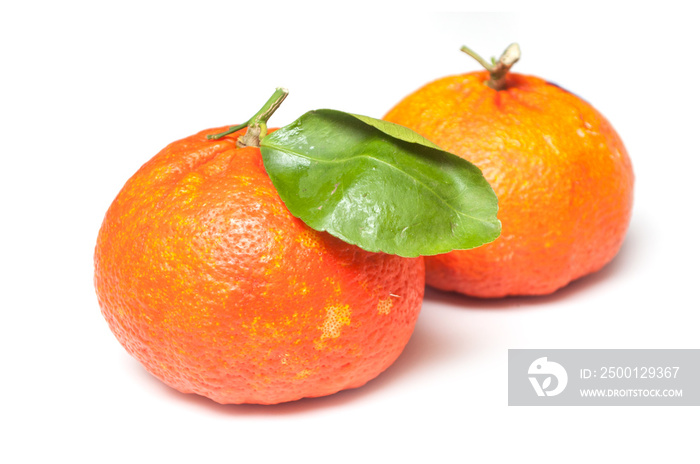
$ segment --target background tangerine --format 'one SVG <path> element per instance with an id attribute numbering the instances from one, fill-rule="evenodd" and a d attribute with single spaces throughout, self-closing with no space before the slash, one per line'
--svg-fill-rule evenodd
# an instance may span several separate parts
<path id="1" fill-rule="evenodd" d="M 480 168 L 498 196 L 502 234 L 493 242 L 472 250 L 460 250 L 426 258 L 426 282 L 433 287 L 480 297 L 494 297 L 549 294 L 578 278 L 599 270 L 616 255 L 623 241 L 631 218 L 634 177 L 629 157 L 620 137 L 609 122 L 589 104 L 573 94 L 540 78 L 513 73 L 507 75 L 505 90 L 495 90 L 485 84 L 489 79 L 489 73 L 485 71 L 445 77 L 427 84 L 404 98 L 384 118 L 411 128 L 445 149 L 473 162 Z"/>

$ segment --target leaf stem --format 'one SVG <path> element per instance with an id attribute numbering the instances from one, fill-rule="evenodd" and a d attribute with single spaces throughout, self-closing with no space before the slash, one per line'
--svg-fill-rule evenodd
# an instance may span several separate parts
<path id="1" fill-rule="evenodd" d="M 520 58 L 521 54 L 519 46 L 516 42 L 508 46 L 499 59 L 492 64 L 488 62 L 472 50 L 465 46 L 461 46 L 461 51 L 465 52 L 477 61 L 490 73 L 490 77 L 486 84 L 490 87 L 496 90 L 504 90 L 506 87 L 506 76 L 510 69 Z"/>
<path id="2" fill-rule="evenodd" d="M 224 132 L 216 134 L 211 134 L 207 135 L 206 139 L 213 140 L 218 139 L 235 132 L 246 127 L 250 121 L 246 121 L 246 122 L 236 126 L 233 126 L 228 129 Z"/>
<path id="3" fill-rule="evenodd" d="M 284 88 L 277 88 L 273 94 L 257 113 L 244 123 L 232 127 L 221 133 L 207 135 L 207 139 L 213 140 L 221 138 L 246 127 L 248 128 L 245 134 L 238 139 L 237 146 L 242 147 L 249 146 L 260 147 L 260 141 L 267 133 L 267 121 L 279 107 L 288 94 L 288 90 Z"/>
<path id="4" fill-rule="evenodd" d="M 493 70 L 494 66 L 479 55 L 477 53 L 466 46 L 462 46 L 460 50 L 466 53 L 482 65 L 486 70 L 490 72 Z"/>

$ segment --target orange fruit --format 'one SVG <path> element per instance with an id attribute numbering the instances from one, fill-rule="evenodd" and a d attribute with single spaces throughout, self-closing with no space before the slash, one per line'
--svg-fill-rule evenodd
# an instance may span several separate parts
<path id="1" fill-rule="evenodd" d="M 170 144 L 142 167 L 125 185 L 108 210 L 98 236 L 95 254 L 95 285 L 101 310 L 116 338 L 152 374 L 178 391 L 206 396 L 220 403 L 253 403 L 268 404 L 326 395 L 365 384 L 392 364 L 409 340 L 421 307 L 424 288 L 424 259 L 409 259 L 387 254 L 368 252 L 310 228 L 289 213 L 266 174 L 258 147 L 238 148 L 235 143 L 244 130 L 214 141 L 205 137 L 222 129 L 211 129 Z"/>
<path id="2" fill-rule="evenodd" d="M 631 217 L 634 177 L 631 162 L 621 139 L 609 122 L 587 102 L 556 85 L 534 76 L 507 73 L 510 67 L 520 56 L 516 45 L 508 49 L 497 65 L 488 70 L 445 77 L 428 84 L 409 95 L 388 112 L 384 119 L 411 128 L 443 148 L 469 160 L 480 168 L 498 196 L 502 234 L 496 241 L 475 249 L 454 251 L 443 255 L 426 257 L 426 283 L 436 288 L 479 297 L 550 294 L 573 280 L 598 270 L 614 257 L 622 244 Z"/>

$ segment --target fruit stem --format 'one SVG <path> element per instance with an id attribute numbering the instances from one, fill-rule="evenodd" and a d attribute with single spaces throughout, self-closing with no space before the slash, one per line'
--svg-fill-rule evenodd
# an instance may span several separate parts
<path id="1" fill-rule="evenodd" d="M 506 76 L 512 66 L 519 60 L 521 55 L 518 43 L 513 43 L 506 48 L 498 61 L 492 64 L 485 60 L 475 52 L 466 46 L 462 46 L 461 50 L 469 55 L 481 64 L 490 74 L 490 79 L 485 83 L 490 87 L 496 90 L 504 90 L 506 87 Z"/>
<path id="2" fill-rule="evenodd" d="M 222 133 L 207 135 L 207 139 L 213 140 L 218 139 L 237 131 L 245 127 L 248 128 L 245 134 L 237 139 L 237 146 L 242 147 L 251 146 L 256 147 L 260 147 L 260 141 L 267 133 L 267 121 L 279 107 L 288 94 L 288 90 L 284 88 L 277 88 L 273 94 L 257 113 L 244 123 L 231 127 Z"/>

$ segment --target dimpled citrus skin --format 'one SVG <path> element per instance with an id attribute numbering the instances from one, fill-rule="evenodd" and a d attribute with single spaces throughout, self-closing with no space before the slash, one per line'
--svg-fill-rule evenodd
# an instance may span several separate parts
<path id="1" fill-rule="evenodd" d="M 573 280 L 600 269 L 616 255 L 626 234 L 632 210 L 634 177 L 630 160 L 621 139 L 607 120 L 589 104 L 573 94 L 540 78 L 512 73 L 507 75 L 506 89 L 498 91 L 486 86 L 490 74 L 484 71 L 446 77 L 426 85 L 401 101 L 384 118 L 411 128 L 443 148 L 471 161 L 480 168 L 498 196 L 502 234 L 496 241 L 472 250 L 461 250 L 426 258 L 426 282 L 433 287 L 479 297 L 500 297 L 510 295 L 538 295 L 551 293 Z"/>
<path id="2" fill-rule="evenodd" d="M 249 403 L 270 404 L 330 394 L 365 384 L 392 364 L 409 340 L 421 307 L 424 288 L 424 259 L 409 259 L 387 254 L 366 252 L 322 232 L 314 231 L 289 213 L 266 174 L 258 148 L 236 148 L 235 142 L 241 131 L 216 141 L 204 137 L 224 129 L 211 129 L 173 143 L 150 160 L 126 183 L 106 214 L 98 236 L 95 254 L 95 285 L 102 313 L 119 341 L 152 374 L 180 392 L 200 394 L 220 403 Z"/>

